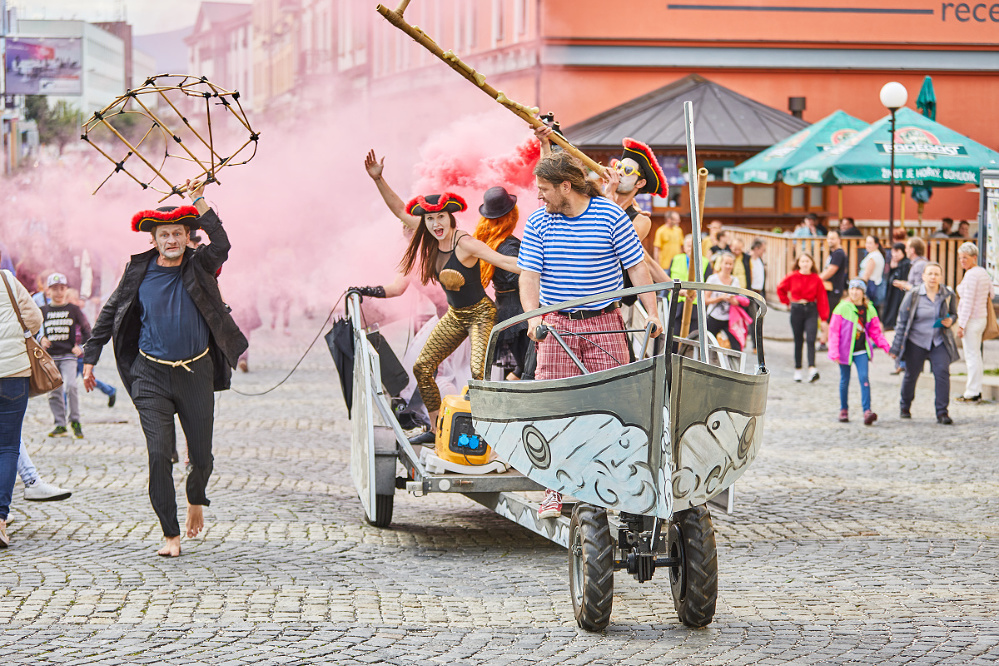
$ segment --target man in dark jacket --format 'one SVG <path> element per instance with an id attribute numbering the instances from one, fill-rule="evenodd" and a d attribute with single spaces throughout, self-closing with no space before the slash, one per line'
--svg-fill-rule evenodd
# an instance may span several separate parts
<path id="1" fill-rule="evenodd" d="M 88 392 L 95 387 L 93 368 L 109 338 L 113 341 L 119 374 L 139 414 L 148 449 L 150 470 L 149 495 L 168 543 L 157 553 L 163 556 L 180 555 L 180 537 L 171 459 L 176 446 L 174 414 L 178 415 L 187 440 L 190 469 L 186 486 L 188 505 L 185 531 L 190 539 L 204 529 L 203 506 L 210 505 L 204 491 L 213 468 L 212 443 L 214 390 L 228 390 L 233 366 L 248 344 L 220 296 L 216 277 L 231 247 L 220 220 L 203 199 L 203 186 L 189 186 L 193 205 L 138 212 L 131 222 L 134 231 L 152 233 L 155 249 L 132 256 L 119 284 L 99 316 L 84 350 L 84 385 Z M 192 250 L 187 245 L 191 229 L 203 228 L 211 243 Z"/>

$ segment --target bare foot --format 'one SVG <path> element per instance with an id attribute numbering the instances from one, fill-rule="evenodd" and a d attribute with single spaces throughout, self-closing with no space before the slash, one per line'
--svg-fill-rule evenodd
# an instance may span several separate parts
<path id="1" fill-rule="evenodd" d="M 157 553 L 158 555 L 166 557 L 177 557 L 181 554 L 180 537 L 166 537 L 166 544 Z"/>
<path id="2" fill-rule="evenodd" d="M 198 535 L 204 529 L 203 507 L 200 505 L 189 505 L 187 510 L 186 527 L 187 529 L 186 534 L 188 538 L 192 538 Z"/>

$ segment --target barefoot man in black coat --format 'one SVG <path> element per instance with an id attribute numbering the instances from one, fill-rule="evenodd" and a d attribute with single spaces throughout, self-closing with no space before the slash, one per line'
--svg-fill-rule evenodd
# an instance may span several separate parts
<path id="1" fill-rule="evenodd" d="M 136 214 L 131 223 L 134 231 L 151 233 L 154 249 L 132 256 L 120 283 L 100 313 L 84 352 L 83 384 L 88 392 L 96 386 L 93 370 L 107 341 L 113 340 L 119 374 L 137 410 L 147 445 L 150 470 L 149 495 L 167 542 L 158 555 L 176 557 L 182 552 L 171 461 L 176 445 L 174 413 L 179 419 L 187 440 L 190 468 L 186 484 L 187 501 L 186 537 L 195 537 L 204 527 L 203 506 L 210 505 L 205 492 L 213 467 L 212 443 L 214 391 L 229 389 L 231 370 L 248 344 L 222 301 L 216 277 L 229 252 L 230 243 L 218 217 L 203 199 L 203 186 L 188 184 L 193 205 L 161 208 Z M 211 243 L 191 250 L 187 245 L 191 229 L 204 229 Z"/>

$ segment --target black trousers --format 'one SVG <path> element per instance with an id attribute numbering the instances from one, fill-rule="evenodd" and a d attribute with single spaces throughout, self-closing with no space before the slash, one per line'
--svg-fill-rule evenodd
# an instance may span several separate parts
<path id="1" fill-rule="evenodd" d="M 808 367 L 815 367 L 815 359 L 818 318 L 817 304 L 812 303 L 792 303 L 790 311 L 790 323 L 793 335 L 795 369 L 802 369 L 802 345 L 806 343 Z"/>
<path id="2" fill-rule="evenodd" d="M 729 340 L 731 348 L 736 351 L 742 351 L 742 346 L 731 332 L 729 328 L 729 320 L 721 320 L 714 318 L 709 315 L 707 318 L 707 330 L 717 337 L 718 333 L 724 331 Z"/>
<path id="3" fill-rule="evenodd" d="M 191 469 L 186 482 L 187 501 L 191 505 L 210 505 L 204 492 L 213 469 L 212 436 L 214 415 L 213 364 L 210 354 L 190 364 L 191 372 L 181 367 L 174 368 L 147 360 L 140 354 L 130 369 L 133 376 L 131 396 L 139 415 L 147 446 L 149 465 L 149 497 L 166 537 L 180 536 L 180 530 L 177 515 L 176 493 L 173 481 L 171 457 L 176 447 L 174 415 L 178 416 L 187 441 Z"/>
<path id="4" fill-rule="evenodd" d="M 900 409 L 908 412 L 914 397 L 915 388 L 918 378 L 924 367 L 925 361 L 929 359 L 935 382 L 935 412 L 938 417 L 948 414 L 948 410 L 950 386 L 950 357 L 944 344 L 938 344 L 929 350 L 908 342 L 902 356 L 906 364 L 901 386 Z"/>

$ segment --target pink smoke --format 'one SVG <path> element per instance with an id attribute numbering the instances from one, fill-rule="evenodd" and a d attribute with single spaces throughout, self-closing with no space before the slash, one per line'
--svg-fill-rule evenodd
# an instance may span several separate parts
<path id="1" fill-rule="evenodd" d="M 271 300 L 291 300 L 293 313 L 309 306 L 324 315 L 347 286 L 390 283 L 405 247 L 401 223 L 390 214 L 363 168 L 364 155 L 371 149 L 386 157 L 384 177 L 402 198 L 450 189 L 467 198 L 469 210 L 458 215 L 460 228 L 473 232 L 485 189 L 500 184 L 519 197 L 522 221 L 537 207 L 531 170 L 537 157 L 537 145 L 525 123 L 500 108 L 451 120 L 441 118 L 439 112 L 372 103 L 334 105 L 330 111 L 300 112 L 276 122 L 257 117 L 253 123 L 260 136 L 257 156 L 247 166 L 225 168 L 220 174 L 221 185 L 209 185 L 205 196 L 224 222 L 233 247 L 219 280 L 224 295 L 236 311 L 256 305 L 263 315 Z M 5 205 L 0 215 L 0 238 L 8 251 L 34 270 L 72 270 L 86 248 L 94 266 L 112 266 L 115 283 L 130 255 L 150 249 L 149 235 L 133 233 L 128 226 L 134 212 L 164 204 L 181 205 L 178 196 L 158 204 L 159 195 L 146 191 L 122 174 L 113 175 L 94 197 L 91 193 L 114 166 L 80 142 L 63 157 L 0 182 Z M 474 101 L 486 109 L 490 102 L 477 96 Z M 220 137 L 227 130 L 215 127 Z M 102 287 L 105 296 L 113 285 Z"/>

